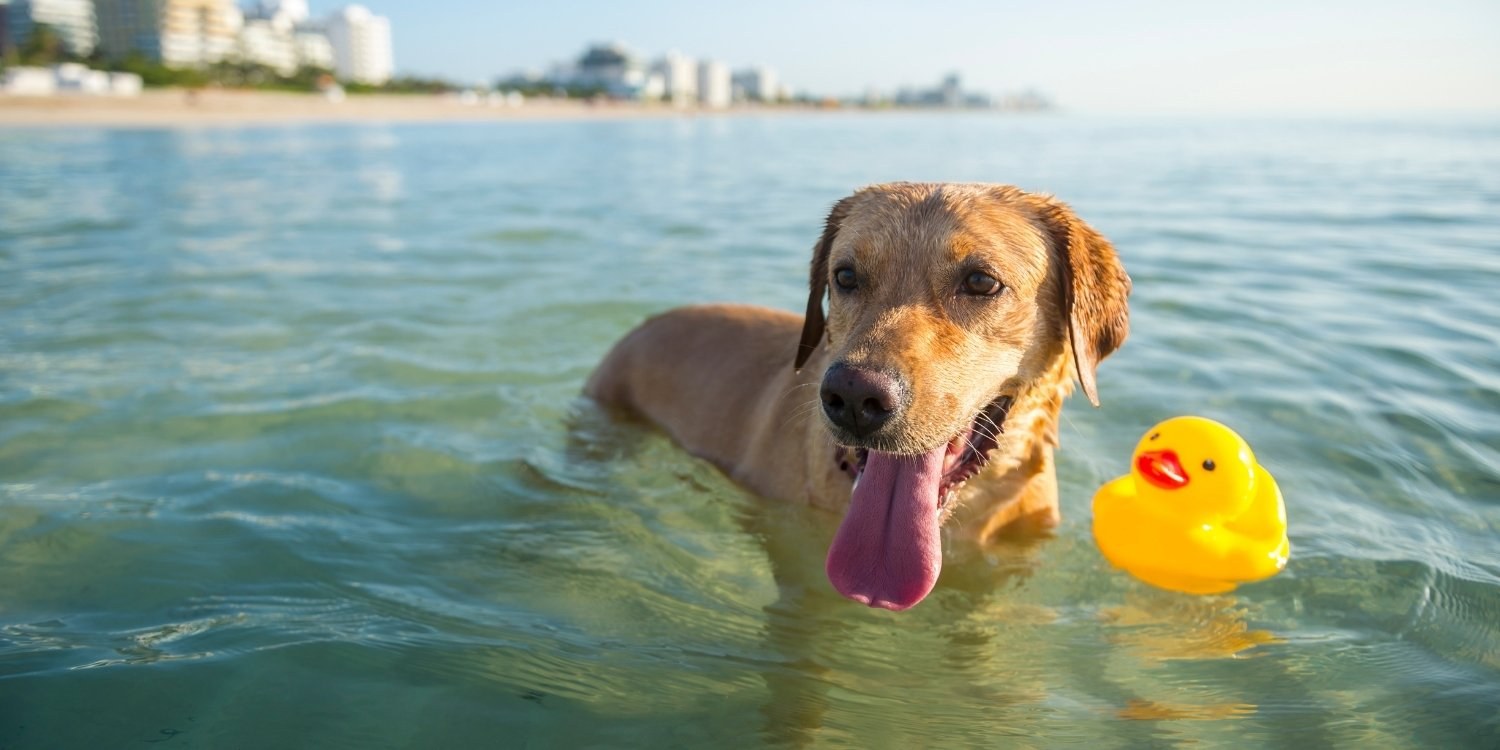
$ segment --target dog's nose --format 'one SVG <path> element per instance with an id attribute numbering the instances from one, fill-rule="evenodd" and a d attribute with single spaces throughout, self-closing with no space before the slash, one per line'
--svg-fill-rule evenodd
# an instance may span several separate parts
<path id="1" fill-rule="evenodd" d="M 876 370 L 836 363 L 825 372 L 821 387 L 821 397 L 824 411 L 833 423 L 858 437 L 863 437 L 876 431 L 887 422 L 901 400 L 898 382 L 891 376 Z"/>

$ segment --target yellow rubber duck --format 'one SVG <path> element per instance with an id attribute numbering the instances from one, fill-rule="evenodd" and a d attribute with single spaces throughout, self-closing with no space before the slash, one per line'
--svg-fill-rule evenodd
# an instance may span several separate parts
<path id="1" fill-rule="evenodd" d="M 1198 594 L 1228 592 L 1240 584 L 1269 578 L 1283 569 L 1290 553 L 1282 495 L 1273 477 L 1257 463 L 1247 443 L 1230 428 L 1207 418 L 1185 416 L 1169 419 L 1148 430 L 1134 449 L 1131 473 L 1106 483 L 1095 495 L 1093 503 L 1093 533 L 1102 553 L 1110 562 L 1146 582 L 1165 589 Z"/>

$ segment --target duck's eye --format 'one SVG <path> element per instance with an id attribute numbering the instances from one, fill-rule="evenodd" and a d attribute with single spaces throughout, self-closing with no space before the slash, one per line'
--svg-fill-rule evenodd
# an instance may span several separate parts
<path id="1" fill-rule="evenodd" d="M 857 286 L 857 276 L 855 272 L 852 268 L 844 267 L 836 270 L 834 274 L 834 278 L 836 285 L 841 289 L 846 290 L 854 290 Z"/>
<path id="2" fill-rule="evenodd" d="M 963 285 L 963 291 L 967 294 L 978 296 L 994 296 L 1003 290 L 1004 286 L 1001 282 L 988 274 L 980 271 L 973 271 L 965 279 Z"/>
<path id="3" fill-rule="evenodd" d="M 1216 466 L 1215 462 L 1211 459 L 1203 460 L 1202 467 L 1207 471 L 1211 471 L 1215 470 Z"/>
<path id="4" fill-rule="evenodd" d="M 1157 440 L 1160 436 L 1160 432 L 1151 434 L 1147 440 L 1152 441 Z"/>

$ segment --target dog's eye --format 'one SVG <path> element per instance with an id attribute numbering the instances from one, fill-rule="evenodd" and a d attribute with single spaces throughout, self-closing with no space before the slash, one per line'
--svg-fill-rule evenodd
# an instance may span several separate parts
<path id="1" fill-rule="evenodd" d="M 840 289 L 847 290 L 852 290 L 856 288 L 857 284 L 857 276 L 853 269 L 845 267 L 836 270 L 834 276 L 835 282 Z"/>
<path id="2" fill-rule="evenodd" d="M 994 296 L 1005 288 L 997 279 L 983 272 L 976 271 L 969 274 L 965 279 L 963 285 L 963 291 L 968 294 L 980 296 Z"/>

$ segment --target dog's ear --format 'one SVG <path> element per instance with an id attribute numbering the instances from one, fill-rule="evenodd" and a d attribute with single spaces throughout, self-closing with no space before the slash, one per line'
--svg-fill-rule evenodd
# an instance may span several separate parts
<path id="1" fill-rule="evenodd" d="M 814 248 L 810 269 L 809 294 L 803 329 L 793 368 L 800 371 L 823 338 L 825 327 L 825 319 L 823 309 L 823 299 L 827 290 L 829 257 L 833 243 L 842 223 L 849 213 L 853 200 L 852 195 L 837 202 L 829 213 L 821 236 Z"/>
<path id="2" fill-rule="evenodd" d="M 1047 198 L 1037 213 L 1050 233 L 1062 287 L 1062 305 L 1077 378 L 1092 405 L 1099 406 L 1095 375 L 1098 364 L 1124 342 L 1129 330 L 1128 296 L 1131 290 L 1131 281 L 1110 242 L 1080 219 L 1067 204 Z"/>

